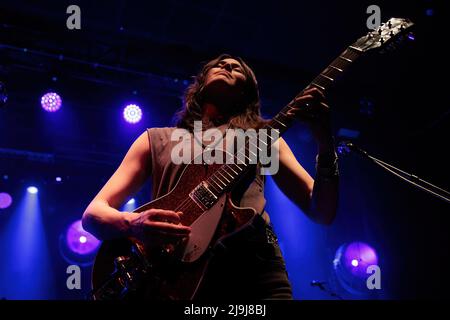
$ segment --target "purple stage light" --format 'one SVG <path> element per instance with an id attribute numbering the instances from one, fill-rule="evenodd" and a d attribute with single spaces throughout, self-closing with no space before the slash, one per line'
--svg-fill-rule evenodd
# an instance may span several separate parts
<path id="1" fill-rule="evenodd" d="M 0 193 L 0 209 L 5 209 L 9 207 L 12 203 L 12 197 L 7 193 L 2 193 L 4 192 Z"/>
<path id="2" fill-rule="evenodd" d="M 82 228 L 81 220 L 77 220 L 68 227 L 66 234 L 66 241 L 67 245 L 71 251 L 77 254 L 82 255 L 86 255 L 90 254 L 95 251 L 98 247 L 101 242 L 91 234 L 86 231 Z"/>
<path id="3" fill-rule="evenodd" d="M 129 104 L 124 108 L 123 115 L 124 119 L 129 123 L 134 124 L 140 121 L 142 117 L 142 111 L 140 107 L 138 105 L 134 104 Z"/>
<path id="4" fill-rule="evenodd" d="M 362 242 L 354 242 L 347 245 L 343 253 L 344 262 L 344 266 L 354 275 L 361 278 L 367 278 L 367 267 L 371 265 L 378 265 L 378 258 L 374 249 L 367 244 Z"/>
<path id="5" fill-rule="evenodd" d="M 48 112 L 53 112 L 58 111 L 61 107 L 62 103 L 62 99 L 61 98 L 57 93 L 51 92 L 42 96 L 41 100 L 41 104 L 42 108 Z"/>
<path id="6" fill-rule="evenodd" d="M 367 293 L 366 279 L 370 276 L 371 273 L 367 273 L 368 267 L 372 265 L 378 265 L 378 257 L 376 252 L 372 247 L 365 243 L 361 242 L 353 242 L 348 244 L 344 244 L 339 247 L 336 253 L 333 263 L 337 278 L 343 287 L 348 291 L 355 294 Z"/>

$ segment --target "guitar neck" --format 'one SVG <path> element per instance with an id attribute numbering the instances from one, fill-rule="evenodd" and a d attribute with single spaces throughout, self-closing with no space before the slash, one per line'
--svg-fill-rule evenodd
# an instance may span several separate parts
<path id="1" fill-rule="evenodd" d="M 297 97 L 302 95 L 304 91 L 312 87 L 316 87 L 325 94 L 328 90 L 340 77 L 361 54 L 361 52 L 357 47 L 350 46 L 344 51 L 323 70 L 314 80 L 310 82 L 308 86 L 299 93 Z M 292 124 L 293 118 L 287 114 L 290 109 L 294 107 L 295 103 L 295 98 L 290 102 L 263 128 L 270 130 L 277 129 L 281 136 Z"/>
<path id="2" fill-rule="evenodd" d="M 205 181 L 211 192 L 218 197 L 224 192 L 230 189 L 248 170 L 250 166 L 247 160 L 250 160 L 249 155 L 256 150 L 261 150 L 261 141 L 259 137 L 259 145 L 256 145 L 250 141 L 247 141 L 244 147 L 237 151 L 234 157 L 232 164 L 225 164 Z M 307 88 L 316 87 L 325 93 L 362 53 L 360 49 L 350 46 L 344 51 L 327 67 L 303 90 L 297 96 L 298 98 Z M 263 127 L 263 132 L 269 132 L 272 130 L 278 130 L 278 136 L 283 135 L 285 131 L 290 128 L 293 122 L 293 118 L 288 115 L 288 111 L 295 106 L 295 98 L 289 103 L 274 117 Z M 271 135 L 267 135 L 267 144 L 264 148 L 270 147 L 276 140 Z M 243 158 L 247 161 L 243 163 L 239 160 Z"/>

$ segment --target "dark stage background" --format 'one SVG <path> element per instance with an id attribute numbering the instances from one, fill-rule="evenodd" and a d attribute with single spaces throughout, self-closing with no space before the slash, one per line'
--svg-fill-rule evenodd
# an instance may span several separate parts
<path id="1" fill-rule="evenodd" d="M 87 205 L 115 170 L 131 144 L 146 128 L 171 125 L 174 112 L 181 107 L 181 95 L 202 63 L 225 51 L 243 57 L 254 70 L 259 81 L 263 112 L 266 117 L 274 115 L 347 46 L 366 33 L 367 7 L 376 3 L 381 9 L 382 22 L 391 17 L 408 17 L 416 23 L 415 39 L 384 55 L 369 54 L 360 59 L 329 94 L 336 139 L 346 138 L 345 128 L 358 135 L 352 140 L 375 156 L 449 189 L 448 170 L 449 107 L 444 57 L 446 12 L 439 1 L 294 1 L 175 1 L 14 1 L 0 2 L 0 79 L 5 85 L 9 100 L 0 110 L 0 192 L 11 194 L 13 202 L 8 208 L 0 209 L 0 299 L 82 299 L 89 292 L 91 258 L 68 254 L 64 236 L 69 225 L 80 218 Z M 296 299 L 336 299 L 310 283 L 314 280 L 326 282 L 326 288 L 346 299 L 380 299 L 449 298 L 449 205 L 406 184 L 364 159 L 350 155 L 340 159 L 341 179 L 340 207 L 335 223 L 330 227 L 313 224 L 289 201 L 269 179 L 266 190 L 267 208 L 281 243 Z M 335 253 L 341 245 L 356 241 L 367 243 L 376 250 L 381 270 L 381 290 L 357 292 L 348 291 L 333 268 Z M 312 174 L 314 170 L 315 144 L 307 130 L 298 123 L 284 137 L 304 167 Z M 45 112 L 40 106 L 40 97 L 48 91 L 58 92 L 63 100 L 62 108 L 56 113 Z M 125 123 L 121 114 L 126 103 L 140 104 L 144 119 L 135 125 Z M 81 7 L 81 30 L 68 30 L 66 8 L 73 3 Z M 72 264 L 81 265 L 81 290 L 66 288 L 67 267 Z M 150 201 L 150 185 L 146 185 L 135 197 L 137 206 Z M 32 201 L 26 188 L 32 184 L 40 190 Z"/>

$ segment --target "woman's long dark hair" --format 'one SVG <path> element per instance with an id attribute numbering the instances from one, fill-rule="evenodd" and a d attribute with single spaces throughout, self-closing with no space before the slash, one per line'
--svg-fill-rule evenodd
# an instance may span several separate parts
<path id="1" fill-rule="evenodd" d="M 244 129 L 261 127 L 265 122 L 260 113 L 260 100 L 257 82 L 254 73 L 248 65 L 239 57 L 235 57 L 228 54 L 221 54 L 221 55 L 205 64 L 199 73 L 195 76 L 194 81 L 186 90 L 184 94 L 183 106 L 181 110 L 176 113 L 175 118 L 177 127 L 187 129 L 193 132 L 194 125 L 194 121 L 202 121 L 202 107 L 204 87 L 207 73 L 210 69 L 218 64 L 222 59 L 231 58 L 237 60 L 241 65 L 246 78 L 244 85 L 244 90 L 241 105 L 235 107 L 232 115 L 227 120 L 231 127 Z M 210 126 L 217 126 L 223 123 L 213 122 L 212 123 L 203 125 Z"/>

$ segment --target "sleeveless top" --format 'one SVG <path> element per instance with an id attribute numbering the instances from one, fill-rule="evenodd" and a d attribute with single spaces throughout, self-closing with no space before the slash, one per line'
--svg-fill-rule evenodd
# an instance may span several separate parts
<path id="1" fill-rule="evenodd" d="M 172 150 L 180 141 L 172 141 L 171 136 L 176 127 L 162 127 L 160 128 L 152 128 L 145 130 L 147 131 L 151 152 L 151 164 L 152 186 L 152 200 L 164 195 L 171 191 L 175 186 L 187 164 L 175 164 L 171 159 Z M 270 224 L 270 219 L 267 213 L 264 209 L 266 201 L 264 194 L 264 175 L 261 175 L 259 171 L 260 167 L 258 166 L 255 174 L 251 179 L 244 187 L 248 186 L 246 190 L 242 190 L 242 196 L 235 205 L 241 207 L 251 207 L 255 209 L 258 214 L 260 214 L 267 224 Z M 192 144 L 197 143 L 201 150 L 202 148 L 200 142 L 193 138 L 193 134 L 190 132 Z M 223 134 L 226 129 L 225 125 L 217 127 Z M 194 157 L 194 152 L 191 152 L 191 161 Z"/>

